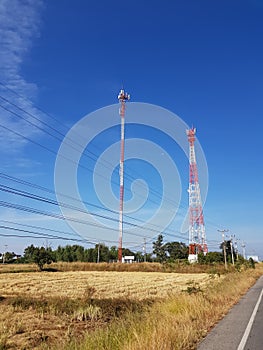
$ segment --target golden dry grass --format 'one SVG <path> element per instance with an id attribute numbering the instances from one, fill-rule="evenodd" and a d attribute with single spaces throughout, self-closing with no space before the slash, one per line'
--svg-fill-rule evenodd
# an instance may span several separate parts
<path id="1" fill-rule="evenodd" d="M 171 273 L 153 272 L 149 273 L 145 272 L 114 272 L 92 271 L 77 271 L 73 272 L 51 272 L 20 273 L 18 274 L 10 273 L 0 274 L 0 295 L 5 297 L 10 296 L 24 295 L 38 297 L 56 297 L 80 298 L 84 295 L 88 287 L 95 288 L 93 298 L 116 298 L 127 297 L 140 300 L 147 298 L 162 298 L 182 290 L 186 288 L 188 284 L 195 283 L 202 285 L 209 281 L 209 275 L 204 273 L 196 274 L 185 274 Z"/>
<path id="2" fill-rule="evenodd" d="M 35 264 L 19 264 L 15 263 L 17 264 L 0 264 L 0 274 L 9 272 L 12 273 L 29 272 L 33 272 L 38 270 L 37 265 Z"/>
<path id="3" fill-rule="evenodd" d="M 124 300 L 124 304 L 130 300 L 141 300 L 163 298 L 177 293 L 194 283 L 204 285 L 210 280 L 208 274 L 187 274 L 152 272 L 114 272 L 92 271 L 68 271 L 66 272 L 38 272 L 0 273 L 0 297 L 3 299 L 0 304 L 0 348 L 23 349 L 39 349 L 62 339 L 65 344 L 73 338 L 80 339 L 84 332 L 105 325 L 105 319 L 86 322 L 73 318 L 71 314 L 60 314 L 56 311 L 60 305 L 66 304 L 68 299 L 75 300 L 86 297 L 90 290 L 94 299 L 107 300 L 115 299 Z M 14 306 L 13 301 L 24 303 L 32 301 L 32 306 L 26 307 Z M 49 304 L 48 309 L 44 307 L 46 300 L 52 304 L 52 300 L 59 305 Z M 33 300 L 40 300 L 40 305 L 34 307 Z M 41 306 L 43 300 L 43 307 Z"/>
<path id="4" fill-rule="evenodd" d="M 196 349 L 198 342 L 202 339 L 218 320 L 220 320 L 227 312 L 239 299 L 255 282 L 258 277 L 263 274 L 263 266 L 261 265 L 255 270 L 249 270 L 238 273 L 233 273 L 226 275 L 226 277 L 217 281 L 213 280 L 205 290 L 201 291 L 196 290 L 196 293 L 191 294 L 187 293 L 180 293 L 159 303 L 154 304 L 151 309 L 142 315 L 131 314 L 125 319 L 109 326 L 106 330 L 101 329 L 87 335 L 86 339 L 83 343 L 74 341 L 67 345 L 55 349 L 96 350 L 162 350 L 191 350 Z"/>
<path id="5" fill-rule="evenodd" d="M 239 298 L 262 272 L 258 269 L 228 274 L 224 276 L 211 278 L 208 274 L 202 273 L 184 274 L 156 272 L 137 272 L 81 271 L 0 273 L 0 349 L 86 349 L 145 350 L 152 349 L 161 350 L 190 349 Z M 99 318 L 85 316 L 90 308 L 92 312 L 98 311 Z M 119 313 L 114 311 L 121 309 L 127 312 L 125 318 L 119 318 Z M 67 312 L 66 308 L 71 305 L 75 303 L 73 312 Z M 152 305 L 148 299 L 160 300 Z M 84 334 L 90 334 L 85 342 L 83 338 Z M 93 305 L 89 295 L 97 302 Z M 152 306 L 145 309 L 144 305 Z M 117 316 L 117 322 L 112 322 Z M 188 289 L 188 293 L 181 292 Z"/>

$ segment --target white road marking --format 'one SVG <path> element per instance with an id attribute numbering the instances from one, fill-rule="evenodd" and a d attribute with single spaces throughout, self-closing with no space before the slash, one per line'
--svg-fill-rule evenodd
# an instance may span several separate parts
<path id="1" fill-rule="evenodd" d="M 240 343 L 237 349 L 238 350 L 243 350 L 245 346 L 249 335 L 255 318 L 256 314 L 262 298 L 263 294 L 263 289 L 262 289 L 259 297 L 252 314 L 242 338 Z"/>

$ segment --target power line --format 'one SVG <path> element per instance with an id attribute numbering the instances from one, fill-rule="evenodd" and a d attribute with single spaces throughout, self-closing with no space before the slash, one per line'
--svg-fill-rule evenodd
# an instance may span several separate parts
<path id="1" fill-rule="evenodd" d="M 22 112 L 25 113 L 35 120 L 39 122 L 64 138 L 64 134 L 50 125 L 24 109 L 2 96 L 0 97 L 3 101 L 18 109 Z M 10 113 L 18 117 L 52 137 L 59 141 L 63 141 L 59 138 L 38 125 L 33 123 L 27 119 L 4 106 L 0 106 L 5 110 Z M 41 144 L 7 127 L 2 125 L 2 128 L 19 136 L 31 142 L 56 155 L 56 152 Z M 158 195 L 158 197 L 162 198 L 164 201 L 169 202 L 174 205 L 176 203 L 167 197 L 163 199 L 161 194 L 153 188 L 150 188 L 150 193 Z M 65 125 L 49 114 L 38 107 L 34 106 L 40 111 L 52 119 L 58 122 L 60 126 L 64 126 L 66 129 Z M 15 91 L 11 89 L 1 82 L 0 83 L 4 88 L 26 101 L 29 101 L 20 95 Z M 74 144 L 69 146 L 73 148 L 73 149 L 77 149 L 72 145 L 80 145 L 76 141 L 68 138 L 69 141 Z M 77 164 L 79 166 L 92 172 L 92 170 L 82 165 Z M 133 180 L 136 179 L 130 175 L 129 176 L 126 172 L 125 176 Z M 66 157 L 62 157 L 67 160 L 76 164 L 72 159 Z M 110 212 L 116 212 L 106 208 L 101 207 L 101 208 Z M 89 153 L 97 158 L 97 155 L 90 151 L 87 152 Z M 144 222 L 144 221 L 130 217 L 133 220 Z M 179 208 L 187 208 L 179 203 Z M 83 154 L 94 160 L 91 156 L 84 153 Z M 105 163 L 112 165 L 111 163 L 104 160 Z M 91 205 L 95 207 L 100 207 L 93 204 L 89 203 Z M 106 178 L 102 175 L 97 173 L 97 175 Z M 147 199 L 155 203 L 152 199 Z M 176 237 L 172 233 L 170 236 Z M 158 228 L 158 225 L 151 225 L 154 226 Z M 166 232 L 164 233 L 167 235 L 170 235 Z M 29 105 L 32 105 L 31 100 Z M 132 223 L 128 223 L 129 226 Z M 136 172 L 133 170 L 134 174 Z M 130 216 L 124 215 L 128 217 Z M 185 239 L 184 237 L 181 238 Z"/>
<path id="2" fill-rule="evenodd" d="M 27 227 L 31 228 L 38 229 L 45 231 L 53 232 L 68 235 L 72 235 L 76 234 L 77 236 L 81 238 L 82 237 L 77 234 L 72 232 L 63 231 L 54 229 L 46 228 L 40 226 L 25 224 L 23 224 L 19 222 L 15 222 L 10 220 L 6 220 L 0 219 L 0 222 L 3 222 L 8 224 L 12 224 L 20 226 Z M 91 238 L 90 236 L 89 238 Z"/>
<path id="3" fill-rule="evenodd" d="M 0 96 L 4 101 L 8 103 L 17 108 L 39 122 L 56 132 L 64 138 L 66 136 L 56 129 L 48 125 L 48 124 L 36 117 L 31 113 L 30 113 L 2 96 Z M 36 124 L 33 123 L 27 119 L 16 113 L 10 110 L 5 107 L 0 105 L 0 107 L 1 107 L 10 113 L 11 113 L 17 117 L 22 119 L 35 127 L 51 136 L 60 141 L 64 140 L 56 136 L 50 133 Z M 86 150 L 81 153 L 82 154 L 94 160 L 97 158 L 97 155 L 90 151 L 87 152 L 91 154 L 96 157 L 95 158 L 95 159 L 90 156 L 86 154 Z M 161 193 L 152 188 L 151 189 L 151 193 L 157 195 L 157 197 L 162 199 L 162 197 Z M 135 178 L 126 172 L 124 175 L 126 180 L 128 179 L 132 181 L 136 179 Z M 170 203 L 174 205 L 174 204 L 178 204 L 180 203 L 175 203 L 174 200 L 173 200 L 169 198 L 165 198 L 165 201 Z M 76 141 L 68 138 L 72 143 L 82 147 L 80 144 L 76 143 Z M 112 167 L 113 165 L 109 162 L 104 160 L 104 163 L 108 164 Z M 70 147 L 76 150 L 79 150 L 77 149 L 67 143 Z M 128 165 L 125 170 L 129 169 Z M 8 90 L 10 90 L 9 87 Z M 109 168 L 108 165 L 107 168 Z"/>
<path id="4" fill-rule="evenodd" d="M 34 231 L 22 229 L 20 229 L 13 227 L 8 226 L 0 225 L 0 229 L 10 230 L 18 232 L 29 233 L 40 236 L 42 236 L 38 238 L 60 239 L 62 239 L 68 241 L 74 241 L 86 243 L 93 243 L 95 242 L 91 242 L 85 239 L 72 238 L 59 236 L 55 235 L 48 234 L 46 233 L 42 233 Z"/>
<path id="5" fill-rule="evenodd" d="M 26 206 L 12 203 L 4 201 L 0 201 L 0 206 L 12 209 L 14 209 L 22 211 L 40 215 L 42 216 L 46 216 L 61 220 L 66 221 L 66 220 L 89 226 L 91 226 L 106 230 L 115 231 L 119 232 L 118 231 L 118 230 L 114 228 L 110 228 L 100 225 L 82 220 L 67 216 L 65 216 L 58 214 L 41 210 Z M 146 235 L 143 235 L 137 234 L 132 232 L 126 231 L 126 234 L 139 237 L 142 237 Z M 153 239 L 153 237 L 147 236 L 145 236 L 149 239 Z M 159 230 L 158 233 L 159 235 Z"/>
<path id="6" fill-rule="evenodd" d="M 31 199 L 54 205 L 59 206 L 77 211 L 86 214 L 88 213 L 85 210 L 82 210 L 73 206 L 62 203 L 62 202 L 58 203 L 58 202 L 45 197 L 37 196 L 28 192 L 24 191 L 17 190 L 8 186 L 6 186 L 0 185 L 0 191 L 3 191 L 8 193 L 25 197 Z M 92 212 L 88 212 L 92 215 L 98 217 L 115 222 L 118 222 L 118 219 L 114 219 L 114 218 Z M 126 225 L 129 225 L 135 228 L 140 228 L 140 226 L 132 223 L 131 222 L 123 221 Z M 160 232 L 151 228 L 146 229 L 155 233 L 159 233 Z M 132 233 L 129 232 L 129 234 L 132 234 Z M 169 235 L 168 232 L 167 235 Z"/>
<path id="7" fill-rule="evenodd" d="M 32 106 L 38 110 L 52 120 L 57 122 L 59 126 L 63 126 L 66 130 L 67 129 L 69 128 L 59 120 L 57 119 L 52 115 L 45 111 L 40 107 L 35 104 L 33 106 L 32 102 L 9 87 L 3 82 L 0 81 L 0 85 L 5 89 L 21 99 L 26 102 L 30 106 Z M 7 99 L 2 96 L 0 96 L 4 101 L 12 105 L 22 111 L 36 120 L 49 128 L 57 133 L 64 138 L 66 136 L 58 130 L 49 125 L 49 124 L 38 118 L 24 109 Z M 165 198 L 165 201 L 170 201 L 171 204 L 179 204 L 179 209 L 180 207 L 186 210 L 187 206 L 188 205 L 184 205 L 177 203 L 175 203 L 173 199 Z M 219 228 L 219 225 L 211 221 L 207 220 L 207 215 L 206 218 L 206 223 L 210 223 L 217 228 Z M 152 188 L 151 193 L 157 192 L 156 193 L 158 194 L 159 198 L 162 198 L 162 196 L 159 192 Z M 74 144 L 81 145 L 75 142 L 77 141 L 69 138 L 67 139 L 69 140 Z M 90 153 L 96 157 L 97 157 L 94 153 L 88 150 L 88 153 Z M 79 139 L 80 135 L 76 133 L 77 139 Z M 105 161 L 107 163 L 112 166 L 111 162 Z M 127 171 L 124 175 L 126 180 L 127 175 Z M 135 178 L 129 175 L 133 181 Z M 134 172 L 140 175 L 138 172 L 133 170 L 133 172 Z M 97 146 L 94 145 L 94 147 L 100 150 Z M 125 170 L 129 169 L 128 165 Z M 16 114 L 16 115 L 20 117 L 20 116 Z"/>
<path id="8" fill-rule="evenodd" d="M 39 146 L 47 151 L 51 152 L 51 153 L 56 155 L 57 153 L 51 149 L 43 145 L 38 142 L 31 139 L 23 135 L 22 134 L 15 131 L 1 124 L 0 123 L 0 127 L 1 127 L 6 130 L 15 134 Z M 81 164 L 79 164 L 76 162 L 67 157 L 63 156 L 65 155 L 60 155 L 60 156 L 68 161 L 77 165 L 80 167 L 85 169 L 89 171 L 89 172 L 93 172 L 92 170 L 86 167 Z M 100 174 L 97 174 L 101 177 L 105 179 L 107 179 L 106 177 Z M 157 203 L 151 199 L 148 200 L 156 204 L 159 204 Z"/>
<path id="9" fill-rule="evenodd" d="M 46 197 L 37 196 L 29 192 L 18 190 L 7 186 L 1 185 L 4 187 L 1 191 L 6 191 L 14 194 L 23 195 L 32 199 L 40 200 L 41 202 L 41 197 L 44 202 L 56 205 L 59 205 L 82 212 L 86 214 L 87 212 L 75 207 L 71 205 L 70 206 L 62 202 L 58 202 L 50 199 Z M 55 194 L 55 191 L 48 189 L 45 187 L 34 184 L 18 178 L 12 177 L 4 173 L 0 173 L 0 177 L 9 180 L 25 185 L 45 191 L 49 193 Z M 107 211 L 111 213 L 118 214 L 118 212 L 96 205 L 91 204 L 93 203 L 83 201 L 84 204 L 92 206 Z M 90 214 L 104 218 L 108 218 L 109 220 L 117 222 L 117 220 L 107 216 L 94 213 L 95 212 L 89 212 Z M 156 225 L 151 224 L 149 230 L 155 232 L 160 233 L 160 227 Z M 126 217 L 133 220 L 138 222 L 145 223 L 145 221 L 132 217 L 128 215 L 123 215 Z M 140 226 L 125 220 L 124 223 L 134 227 L 140 227 Z M 79 200 L 69 196 L 61 194 L 63 196 L 74 200 L 80 202 Z M 170 230 L 166 230 L 166 234 L 168 234 Z M 174 232 L 169 235 L 174 236 Z M 16 193 L 17 190 L 21 193 Z"/>
<path id="10" fill-rule="evenodd" d="M 35 225 L 24 224 L 20 222 L 17 222 L 8 220 L 4 220 L 0 219 L 0 222 L 11 224 L 24 227 L 27 227 L 31 229 L 35 229 L 43 231 L 53 232 L 70 236 L 75 235 L 79 237 L 79 238 L 76 239 L 84 240 L 89 239 L 93 240 L 96 238 L 87 236 L 84 238 L 76 233 L 75 232 L 71 232 L 53 229 Z M 104 242 L 112 243 L 116 243 L 116 240 L 111 240 L 105 239 Z M 124 242 L 127 244 L 137 244 L 137 242 Z M 96 242 L 101 242 L 101 240 L 96 240 Z M 61 239 L 64 239 L 64 236 L 62 236 Z"/>
<path id="11" fill-rule="evenodd" d="M 87 212 L 76 207 L 71 205 L 68 205 L 62 202 L 59 203 L 56 201 L 46 197 L 36 195 L 32 193 L 26 191 L 22 191 L 11 187 L 10 186 L 0 185 L 0 190 L 12 194 L 17 195 L 42 202 L 44 203 L 51 204 L 56 206 L 60 206 L 74 210 L 82 213 L 87 214 Z M 99 214 L 93 212 L 89 212 L 89 214 L 108 220 L 115 222 L 118 222 L 118 220 L 111 217 Z M 176 234 L 175 232 L 169 233 L 169 230 L 164 230 L 163 234 L 166 236 L 170 236 L 176 238 L 176 237 L 185 240 L 184 236 Z M 24 210 L 32 212 L 37 214 L 46 215 L 47 212 L 40 211 L 36 209 L 27 207 L 27 209 L 24 208 L 19 210 Z M 78 220 L 74 218 L 67 217 L 64 219 L 82 223 L 89 224 L 93 226 L 100 227 L 100 228 L 104 226 L 102 226 L 91 223 L 83 222 L 83 220 Z M 149 227 L 145 229 L 156 234 L 160 234 L 160 230 L 158 230 L 159 227 L 155 225 L 158 229 L 154 229 Z M 126 221 L 123 222 L 129 226 L 141 228 L 136 224 Z M 61 218 L 61 216 L 58 217 L 58 214 L 48 213 L 48 215 L 57 218 Z M 141 237 L 141 235 L 129 232 L 125 232 L 128 234 L 137 236 Z M 147 239 L 152 238 L 148 236 Z M 116 231 L 116 229 L 110 229 Z M 41 189 L 46 189 L 45 187 Z M 133 219 L 137 220 L 134 217 Z M 11 203 L 8 204 L 11 205 Z"/>

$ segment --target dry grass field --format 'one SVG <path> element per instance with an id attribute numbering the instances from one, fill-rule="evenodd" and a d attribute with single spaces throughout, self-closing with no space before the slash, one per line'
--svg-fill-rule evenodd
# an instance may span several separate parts
<path id="1" fill-rule="evenodd" d="M 101 328 L 117 317 L 123 312 L 128 312 L 136 310 L 141 310 L 155 300 L 176 294 L 190 285 L 199 285 L 203 286 L 209 282 L 209 275 L 204 273 L 196 274 L 187 274 L 152 272 L 113 272 L 91 271 L 43 272 L 20 272 L 19 273 L 9 272 L 0 273 L 0 349 L 45 349 L 62 339 L 67 342 L 74 338 L 80 339 L 85 331 Z M 91 299 L 97 301 L 91 304 Z"/>
<path id="2" fill-rule="evenodd" d="M 145 343 L 145 350 L 152 348 L 165 350 L 186 349 L 204 334 L 205 330 L 210 328 L 217 319 L 239 298 L 261 273 L 261 271 L 255 271 L 232 272 L 220 277 L 203 273 L 126 272 L 108 271 L 92 271 L 34 272 L 31 266 L 27 266 L 23 272 L 20 267 L 16 270 L 0 270 L 0 350 L 54 349 L 97 350 L 113 349 L 142 350 L 141 344 Z M 183 343 L 176 345 L 179 339 L 183 339 Z M 185 329 L 192 329 L 188 333 Z M 201 304 L 205 310 L 200 309 Z"/>
<path id="3" fill-rule="evenodd" d="M 141 300 L 147 298 L 162 298 L 185 289 L 187 285 L 195 283 L 202 285 L 208 282 L 210 276 L 204 273 L 196 274 L 187 274 L 169 273 L 153 272 L 149 273 L 145 272 L 112 272 L 90 271 L 76 271 L 72 272 L 46 272 L 24 273 L 8 273 L 0 274 L 0 296 L 5 297 L 24 295 L 36 297 L 57 297 L 80 298 L 84 295 L 89 288 L 94 288 L 93 297 L 98 299 L 128 297 L 134 299 Z"/>

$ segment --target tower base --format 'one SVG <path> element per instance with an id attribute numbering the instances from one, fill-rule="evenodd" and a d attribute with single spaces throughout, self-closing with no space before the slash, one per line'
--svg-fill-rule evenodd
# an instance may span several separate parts
<path id="1" fill-rule="evenodd" d="M 188 259 L 189 263 L 194 263 L 198 262 L 198 255 L 196 254 L 189 254 Z"/>

